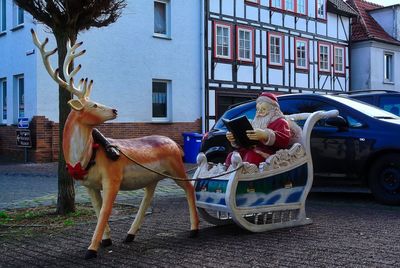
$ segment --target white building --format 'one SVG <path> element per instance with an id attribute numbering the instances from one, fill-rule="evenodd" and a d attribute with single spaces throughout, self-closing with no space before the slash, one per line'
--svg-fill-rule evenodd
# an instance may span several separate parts
<path id="1" fill-rule="evenodd" d="M 107 124 L 101 128 L 106 135 L 118 138 L 143 136 L 156 133 L 169 136 L 182 143 L 182 131 L 201 131 L 201 92 L 202 88 L 201 43 L 201 1 L 170 0 L 138 1 L 127 1 L 128 5 L 120 19 L 115 23 L 105 28 L 92 28 L 78 36 L 78 41 L 84 41 L 82 48 L 88 51 L 76 61 L 83 66 L 76 78 L 87 77 L 95 81 L 91 99 L 117 109 L 119 116 L 112 124 Z M 58 148 L 56 132 L 58 117 L 58 87 L 45 70 L 40 56 L 31 39 L 30 29 L 34 28 L 42 42 L 46 36 L 51 39 L 48 49 L 55 47 L 53 36 L 43 25 L 35 22 L 30 15 L 17 7 L 12 0 L 0 0 L 0 63 L 1 107 L 0 111 L 3 125 L 0 126 L 0 155 L 15 156 L 21 155 L 21 149 L 15 146 L 15 125 L 19 117 L 28 117 L 31 121 L 33 147 L 29 150 L 30 160 L 39 161 L 55 160 Z M 53 66 L 57 66 L 54 55 Z"/>
<path id="2" fill-rule="evenodd" d="M 255 98 L 261 91 L 273 91 L 277 93 L 298 92 L 317 92 L 348 91 L 350 86 L 349 82 L 350 70 L 349 58 L 350 18 L 356 15 L 355 11 L 341 0 L 210 0 L 206 2 L 205 64 L 206 68 L 205 79 L 205 110 L 206 128 L 211 127 L 227 108 L 231 104 L 251 98 Z"/>
<path id="3" fill-rule="evenodd" d="M 386 7 L 360 0 L 348 0 L 348 2 L 359 14 L 358 19 L 355 19 L 352 25 L 351 66 L 351 86 L 352 90 L 376 89 L 383 90 L 395 90 L 400 91 L 400 76 L 398 75 L 400 70 L 400 4 Z"/>

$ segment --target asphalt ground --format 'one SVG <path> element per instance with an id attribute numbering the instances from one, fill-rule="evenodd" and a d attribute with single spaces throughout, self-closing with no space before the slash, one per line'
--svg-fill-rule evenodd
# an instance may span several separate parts
<path id="1" fill-rule="evenodd" d="M 182 190 L 176 187 L 173 182 L 165 180 L 157 190 L 150 214 L 146 216 L 143 225 L 134 242 L 127 244 L 122 243 L 134 217 L 114 221 L 110 223 L 112 234 L 113 246 L 99 250 L 98 259 L 84 260 L 84 256 L 95 227 L 95 223 L 87 223 L 74 226 L 55 233 L 38 233 L 30 237 L 20 237 L 13 239 L 0 237 L 0 267 L 179 267 L 400 267 L 400 207 L 393 207 L 377 204 L 369 193 L 311 193 L 307 201 L 306 211 L 308 216 L 313 219 L 313 224 L 309 225 L 261 233 L 251 233 L 234 225 L 217 227 L 201 220 L 199 238 L 189 238 L 189 216 L 187 204 Z M 13 174 L 2 165 L 0 169 L 0 181 L 4 180 L 3 176 L 18 177 L 25 173 L 25 178 L 30 178 L 22 169 L 27 168 L 27 174 L 35 174 L 30 167 L 13 167 Z M 141 194 L 139 190 L 135 196 L 120 198 L 138 207 Z M 46 174 L 50 181 L 55 176 L 40 172 L 36 179 Z M 0 194 L 4 193 L 0 184 Z M 42 192 L 51 192 L 48 188 Z M 36 182 L 33 175 L 31 181 Z M 33 189 L 32 192 L 41 192 Z"/>

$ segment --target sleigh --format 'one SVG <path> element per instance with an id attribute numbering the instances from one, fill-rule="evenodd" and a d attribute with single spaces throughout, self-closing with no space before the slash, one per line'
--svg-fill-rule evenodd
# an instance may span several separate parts
<path id="1" fill-rule="evenodd" d="M 198 167 L 193 177 L 195 184 L 196 205 L 202 218 L 212 224 L 217 225 L 224 225 L 234 222 L 246 229 L 253 232 L 261 232 L 281 228 L 304 225 L 312 223 L 311 219 L 306 217 L 305 206 L 306 199 L 313 182 L 313 165 L 311 156 L 310 139 L 312 128 L 318 120 L 338 116 L 338 110 L 333 110 L 328 112 L 320 111 L 310 113 L 296 114 L 287 116 L 291 129 L 297 131 L 297 136 L 289 149 L 280 150 L 270 156 L 258 166 L 243 161 L 238 153 L 233 153 L 231 166 L 226 169 L 225 165 L 209 163 L 205 155 L 201 152 L 197 157 Z M 302 130 L 295 122 L 301 120 L 305 122 Z"/>

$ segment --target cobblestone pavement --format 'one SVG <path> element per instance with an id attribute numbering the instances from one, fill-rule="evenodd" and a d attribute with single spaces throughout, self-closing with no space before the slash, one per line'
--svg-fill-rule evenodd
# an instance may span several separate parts
<path id="1" fill-rule="evenodd" d="M 113 245 L 109 248 L 99 250 L 99 258 L 87 261 L 83 258 L 95 226 L 94 223 L 76 226 L 55 234 L 38 234 L 32 237 L 20 239 L 0 239 L 0 267 L 400 267 L 400 209 L 396 207 L 389 207 L 376 204 L 365 194 L 353 196 L 341 195 L 312 194 L 307 207 L 308 215 L 315 221 L 310 225 L 261 233 L 250 233 L 234 225 L 217 227 L 201 221 L 199 238 L 188 238 L 189 218 L 186 200 L 182 197 L 157 197 L 153 205 L 153 213 L 147 216 L 142 227 L 134 242 L 127 244 L 121 243 L 133 219 L 111 222 Z"/>
<path id="2" fill-rule="evenodd" d="M 8 209 L 26 207 L 33 207 L 39 205 L 55 205 L 57 201 L 57 163 L 47 163 L 45 164 L 6 164 L 0 165 L 0 209 Z M 179 187 L 171 179 L 161 180 L 157 187 L 156 194 L 158 196 L 174 195 L 179 196 L 184 196 L 184 191 Z M 122 203 L 130 199 L 137 197 L 142 197 L 144 192 L 142 189 L 135 191 L 122 191 L 118 194 L 117 201 Z M 86 203 L 90 201 L 89 197 L 86 192 L 86 188 L 76 183 L 75 186 L 76 202 Z M 186 164 L 186 170 L 192 170 L 195 164 Z"/>
<path id="3" fill-rule="evenodd" d="M 189 218 L 187 203 L 183 196 L 176 196 L 172 193 L 163 195 L 159 190 L 153 203 L 152 213 L 146 216 L 141 229 L 134 242 L 127 244 L 121 243 L 134 217 L 110 222 L 112 232 L 113 246 L 100 250 L 97 259 L 86 261 L 83 257 L 88 246 L 95 227 L 95 223 L 88 223 L 77 225 L 61 231 L 49 233 L 37 233 L 30 237 L 12 238 L 0 237 L 0 267 L 400 267 L 400 207 L 385 206 L 375 203 L 370 194 L 362 193 L 312 193 L 307 202 L 307 215 L 313 219 L 313 224 L 305 226 L 260 233 L 251 233 L 233 225 L 217 227 L 201 220 L 199 237 L 194 239 L 188 238 Z M 165 181 L 165 187 L 171 191 L 174 183 Z"/>

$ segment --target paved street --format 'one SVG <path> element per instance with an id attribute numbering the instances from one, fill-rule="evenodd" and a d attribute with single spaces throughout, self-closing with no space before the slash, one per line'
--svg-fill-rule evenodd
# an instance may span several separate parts
<path id="1" fill-rule="evenodd" d="M 153 203 L 152 213 L 147 216 L 141 230 L 132 244 L 123 244 L 122 241 L 133 219 L 123 219 L 111 222 L 113 246 L 99 251 L 98 259 L 85 261 L 83 257 L 92 235 L 96 223 L 73 226 L 66 230 L 50 234 L 37 234 L 29 238 L 7 239 L 0 238 L 0 267 L 175 267 L 344 267 L 400 267 L 400 207 L 385 206 L 375 203 L 370 194 L 364 193 L 312 193 L 307 204 L 307 214 L 314 220 L 312 225 L 261 233 L 251 233 L 233 225 L 221 227 L 215 227 L 202 220 L 200 226 L 200 236 L 195 239 L 188 238 L 189 220 L 187 204 L 180 189 L 174 188 L 173 183 L 166 181 L 160 188 Z M 128 202 L 132 198 L 138 206 L 137 197 L 120 197 Z M 23 171 L 14 173 L 22 177 Z M 48 193 L 48 189 L 44 189 L 42 193 Z M 1 174 L 0 181 L 4 178 Z"/>

